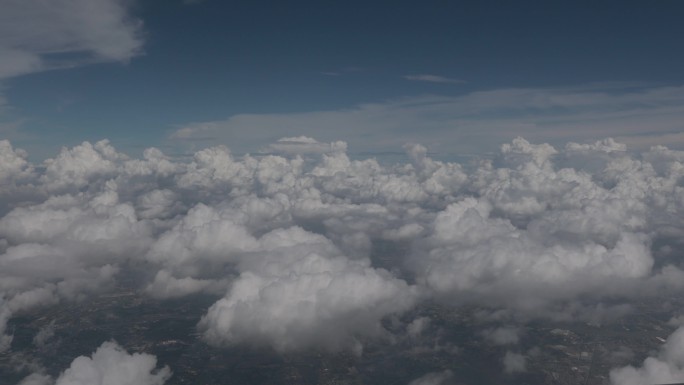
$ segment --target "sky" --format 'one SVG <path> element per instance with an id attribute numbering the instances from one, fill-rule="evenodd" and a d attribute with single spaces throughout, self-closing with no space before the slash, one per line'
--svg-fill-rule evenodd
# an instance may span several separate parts
<path id="1" fill-rule="evenodd" d="M 352 154 L 381 154 L 399 152 L 405 143 L 421 142 L 437 155 L 448 157 L 497 151 L 499 145 L 518 136 L 556 144 L 569 140 L 587 142 L 611 136 L 638 150 L 665 143 L 680 149 L 684 144 L 681 122 L 684 115 L 684 52 L 681 48 L 683 3 L 674 0 L 585 2 L 495 1 L 362 2 L 266 1 L 57 0 L 52 2 L 4 0 L 0 4 L 0 136 L 27 150 L 38 161 L 55 154 L 61 146 L 107 139 L 127 153 L 138 154 L 151 145 L 179 155 L 221 142 L 237 153 L 256 153 L 280 138 L 304 135 L 323 141 L 345 140 Z"/>
<path id="2" fill-rule="evenodd" d="M 645 303 L 667 317 L 649 352 L 606 352 L 618 358 L 602 376 L 614 385 L 684 382 L 684 312 L 665 298 L 680 298 L 684 285 L 684 67 L 682 1 L 524 2 L 308 2 L 113 0 L 0 0 L 0 354 L 20 363 L 14 325 L 29 322 L 42 311 L 125 289 L 158 305 L 205 296 L 213 302 L 195 316 L 196 338 L 209 349 L 257 348 L 285 356 L 303 351 L 346 354 L 359 360 L 369 343 L 397 344 L 413 351 L 451 355 L 444 365 L 405 381 L 409 384 L 449 384 L 459 380 L 458 364 L 471 346 L 456 347 L 430 312 L 419 313 L 427 302 L 455 312 L 465 307 L 478 309 L 469 330 L 492 354 L 491 370 L 514 377 L 531 369 L 549 346 L 530 346 L 525 327 L 541 322 L 590 327 L 624 322 Z M 21 385 L 92 383 L 159 385 L 184 378 L 177 368 L 141 349 L 91 337 L 69 365 L 56 369 L 37 359 L 10 369 Z M 51 322 L 30 341 L 37 349 L 58 342 L 59 326 Z"/>

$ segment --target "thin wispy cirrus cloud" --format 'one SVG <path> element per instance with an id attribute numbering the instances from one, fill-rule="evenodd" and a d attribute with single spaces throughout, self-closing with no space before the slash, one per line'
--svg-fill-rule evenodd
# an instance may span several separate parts
<path id="1" fill-rule="evenodd" d="M 569 141 L 587 142 L 607 137 L 612 137 L 628 145 L 629 149 L 644 150 L 651 146 L 666 143 L 673 148 L 684 148 L 684 86 L 653 86 L 616 83 L 570 87 L 542 88 L 514 88 L 472 92 L 459 96 L 442 96 L 432 95 L 409 97 L 383 102 L 362 104 L 346 109 L 270 114 L 237 114 L 225 120 L 190 123 L 175 129 L 168 137 L 176 143 L 186 142 L 198 147 L 212 143 L 240 144 L 245 152 L 255 152 L 265 143 L 272 143 L 283 137 L 310 136 L 328 142 L 342 139 L 348 142 L 351 153 L 398 151 L 406 142 L 421 142 L 440 154 L 469 154 L 496 151 L 500 143 L 522 136 L 557 144 Z"/>
<path id="2" fill-rule="evenodd" d="M 432 83 L 453 84 L 462 84 L 467 82 L 460 79 L 450 78 L 442 76 L 430 74 L 412 74 L 403 76 L 404 79 L 412 81 L 428 82 Z"/>

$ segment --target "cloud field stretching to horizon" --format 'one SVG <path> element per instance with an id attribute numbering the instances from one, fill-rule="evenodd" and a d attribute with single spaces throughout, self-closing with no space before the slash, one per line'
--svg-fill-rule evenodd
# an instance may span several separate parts
<path id="1" fill-rule="evenodd" d="M 430 300 L 451 307 L 474 305 L 488 310 L 482 315 L 510 321 L 512 325 L 541 320 L 611 323 L 632 312 L 631 301 L 674 295 L 683 289 L 684 275 L 680 252 L 684 237 L 684 153 L 658 145 L 640 154 L 629 153 L 625 145 L 608 138 L 591 144 L 568 143 L 562 149 L 518 138 L 501 146 L 498 156 L 468 166 L 432 160 L 420 144 L 405 145 L 408 162 L 382 166 L 375 159 L 349 160 L 344 142 L 324 144 L 307 137 L 285 138 L 270 147 L 284 155 L 234 157 L 224 145 L 199 150 L 190 161 L 177 161 L 150 147 L 139 160 L 120 153 L 105 140 L 66 148 L 41 164 L 29 163 L 25 152 L 1 140 L 0 279 L 0 326 L 2 351 L 11 350 L 12 338 L 6 323 L 13 317 L 113 290 L 130 268 L 145 270 L 135 289 L 157 302 L 202 293 L 216 295 L 218 299 L 196 323 L 203 339 L 213 346 L 264 346 L 281 353 L 313 349 L 362 355 L 367 341 L 397 338 L 381 321 Z M 642 367 L 616 368 L 610 375 L 614 384 L 635 384 L 639 381 L 683 381 L 680 329 L 671 336 L 660 354 L 646 360 Z M 103 345 L 92 358 L 78 358 L 56 383 L 80 376 L 79 371 L 111 353 L 110 361 L 143 360 L 144 356 L 130 356 L 113 345 Z M 516 344 L 519 336 L 514 328 L 484 331 L 483 337 L 495 344 Z M 162 383 L 169 373 L 150 374 L 156 363 L 147 358 L 140 370 L 149 383 Z M 396 246 L 381 267 L 371 254 L 379 241 Z M 507 372 L 525 370 L 525 357 L 511 352 L 504 360 Z M 430 318 L 415 320 L 401 332 L 418 337 Z M 43 373 L 37 373 L 23 383 L 52 383 Z M 417 382 L 451 378 L 448 373 L 437 373 Z"/>
<path id="2" fill-rule="evenodd" d="M 684 382 L 684 100 L 683 1 L 627 2 L 347 1 L 343 2 L 176 0 L 0 0 L 0 385 L 155 385 L 233 383 L 440 385 L 537 384 L 633 385 Z"/>

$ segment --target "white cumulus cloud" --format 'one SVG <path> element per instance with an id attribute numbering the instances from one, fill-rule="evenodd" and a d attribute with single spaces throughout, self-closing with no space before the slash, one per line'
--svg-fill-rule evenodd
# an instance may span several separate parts
<path id="1" fill-rule="evenodd" d="M 610 372 L 610 380 L 612 384 L 617 385 L 663 384 L 684 382 L 684 328 L 680 327 L 673 334 L 669 336 L 657 355 L 646 358 L 641 367 L 628 366 L 620 368 L 614 369 Z"/>
<path id="2" fill-rule="evenodd" d="M 44 374 L 32 374 L 21 380 L 20 385 L 145 385 L 163 385 L 171 376 L 171 371 L 167 366 L 157 369 L 157 360 L 155 356 L 143 353 L 128 354 L 124 349 L 114 342 L 104 342 L 90 357 L 81 356 L 74 359 L 69 368 L 62 372 L 56 380 Z"/>

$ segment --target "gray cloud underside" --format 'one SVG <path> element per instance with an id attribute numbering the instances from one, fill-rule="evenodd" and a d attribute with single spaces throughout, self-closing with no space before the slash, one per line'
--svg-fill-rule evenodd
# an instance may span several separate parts
<path id="1" fill-rule="evenodd" d="M 384 167 L 373 159 L 349 160 L 345 143 L 323 143 L 298 135 L 265 147 L 286 154 L 236 157 L 222 145 L 198 151 L 190 161 L 177 161 L 152 148 L 145 151 L 141 159 L 128 158 L 105 141 L 68 148 L 41 164 L 30 164 L 25 153 L 0 140 L 0 347 L 7 350 L 12 342 L 5 325 L 15 315 L 112 289 L 126 264 L 135 263 L 148 269 L 148 280 L 138 283 L 139 291 L 160 300 L 205 292 L 219 297 L 197 324 L 208 344 L 266 346 L 281 352 L 310 348 L 362 353 L 365 339 L 391 337 L 380 321 L 391 315 L 404 313 L 427 299 L 450 305 L 471 304 L 506 312 L 521 320 L 538 318 L 608 322 L 630 312 L 630 300 L 677 292 L 684 286 L 681 247 L 684 236 L 684 153 L 659 146 L 634 156 L 625 146 L 610 139 L 588 144 L 569 143 L 561 148 L 516 139 L 501 146 L 497 157 L 469 167 L 432 160 L 423 145 L 405 145 L 408 162 Z M 508 345 L 518 343 L 516 328 L 483 329 L 483 338 L 491 344 Z M 409 338 L 418 339 L 431 320 L 423 317 L 413 320 L 405 329 Z M 511 353 L 503 365 L 511 372 L 524 370 L 524 357 Z M 377 244 L 393 245 L 391 255 L 376 255 Z"/>

